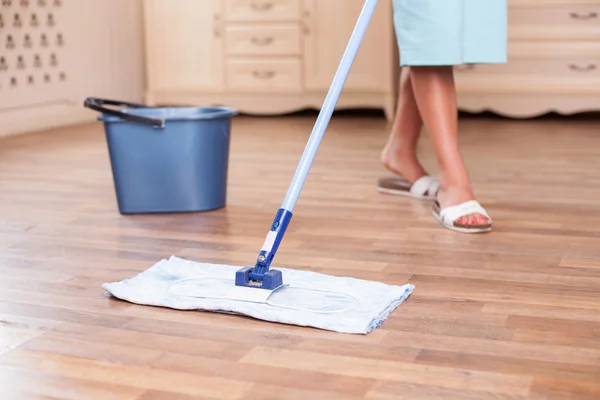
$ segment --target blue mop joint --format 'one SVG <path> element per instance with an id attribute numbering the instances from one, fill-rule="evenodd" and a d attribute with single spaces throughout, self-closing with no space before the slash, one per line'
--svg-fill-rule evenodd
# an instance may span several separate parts
<path id="1" fill-rule="evenodd" d="M 272 261 L 284 235 L 292 216 L 290 211 L 281 208 L 279 209 L 269 232 L 262 247 L 254 267 L 243 268 L 236 272 L 235 282 L 236 286 L 246 286 L 273 290 L 283 285 L 283 279 L 281 271 L 273 269 L 269 270 Z"/>

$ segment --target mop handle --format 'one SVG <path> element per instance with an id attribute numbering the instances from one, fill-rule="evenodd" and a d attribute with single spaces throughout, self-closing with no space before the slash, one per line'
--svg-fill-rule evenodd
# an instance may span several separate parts
<path id="1" fill-rule="evenodd" d="M 377 4 L 379 0 L 366 0 L 346 48 L 320 112 L 291 183 L 281 208 L 290 212 L 293 211 L 310 169 L 323 136 L 328 125 L 340 95 L 371 19 Z"/>
<path id="2" fill-rule="evenodd" d="M 265 276 L 282 240 L 293 214 L 292 212 L 295 206 L 323 136 L 356 56 L 377 4 L 378 0 L 366 0 L 350 38 L 318 117 L 281 207 L 278 210 L 258 256 L 255 266 L 249 276 L 253 279 L 260 279 Z"/>

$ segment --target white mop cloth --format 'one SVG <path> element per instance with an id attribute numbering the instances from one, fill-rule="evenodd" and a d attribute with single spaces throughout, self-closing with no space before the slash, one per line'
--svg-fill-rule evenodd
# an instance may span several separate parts
<path id="1" fill-rule="evenodd" d="M 283 274 L 284 286 L 272 291 L 257 288 L 235 287 L 235 273 L 241 267 L 193 262 L 172 256 L 169 260 L 163 260 L 133 278 L 103 285 L 108 294 L 123 300 L 138 304 L 164 307 L 181 310 L 201 310 L 239 314 L 263 320 L 294 325 L 311 327 L 344 333 L 367 334 L 381 324 L 395 308 L 399 306 L 413 291 L 414 285 L 394 286 L 376 282 L 350 278 L 338 277 L 307 271 L 278 268 Z"/>

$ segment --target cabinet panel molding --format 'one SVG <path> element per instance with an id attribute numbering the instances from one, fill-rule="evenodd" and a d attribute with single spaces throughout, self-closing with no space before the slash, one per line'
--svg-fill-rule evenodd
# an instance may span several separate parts
<path id="1" fill-rule="evenodd" d="M 247 113 L 271 115 L 321 107 L 364 3 L 363 0 L 179 0 L 144 0 L 145 12 L 147 80 L 146 102 L 155 105 L 165 101 L 171 104 L 193 104 L 199 106 L 226 104 Z M 337 108 L 371 108 L 383 110 L 389 121 L 393 118 L 396 102 L 397 80 L 399 69 L 391 0 L 381 0 L 371 22 L 338 102 Z M 248 96 L 253 96 L 255 101 L 248 101 Z"/>

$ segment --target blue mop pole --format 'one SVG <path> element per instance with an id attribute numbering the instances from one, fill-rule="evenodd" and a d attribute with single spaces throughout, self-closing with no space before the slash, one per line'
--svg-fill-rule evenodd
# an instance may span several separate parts
<path id="1" fill-rule="evenodd" d="M 323 136 L 328 125 L 359 48 L 361 44 L 377 4 L 378 0 L 366 0 L 337 70 L 316 122 L 304 151 L 285 198 L 275 217 L 272 225 L 259 254 L 254 268 L 242 268 L 236 274 L 236 286 L 249 286 L 272 290 L 282 285 L 283 281 L 281 271 L 275 270 L 269 270 L 271 263 L 282 240 L 293 214 L 293 211 L 310 169 Z"/>

